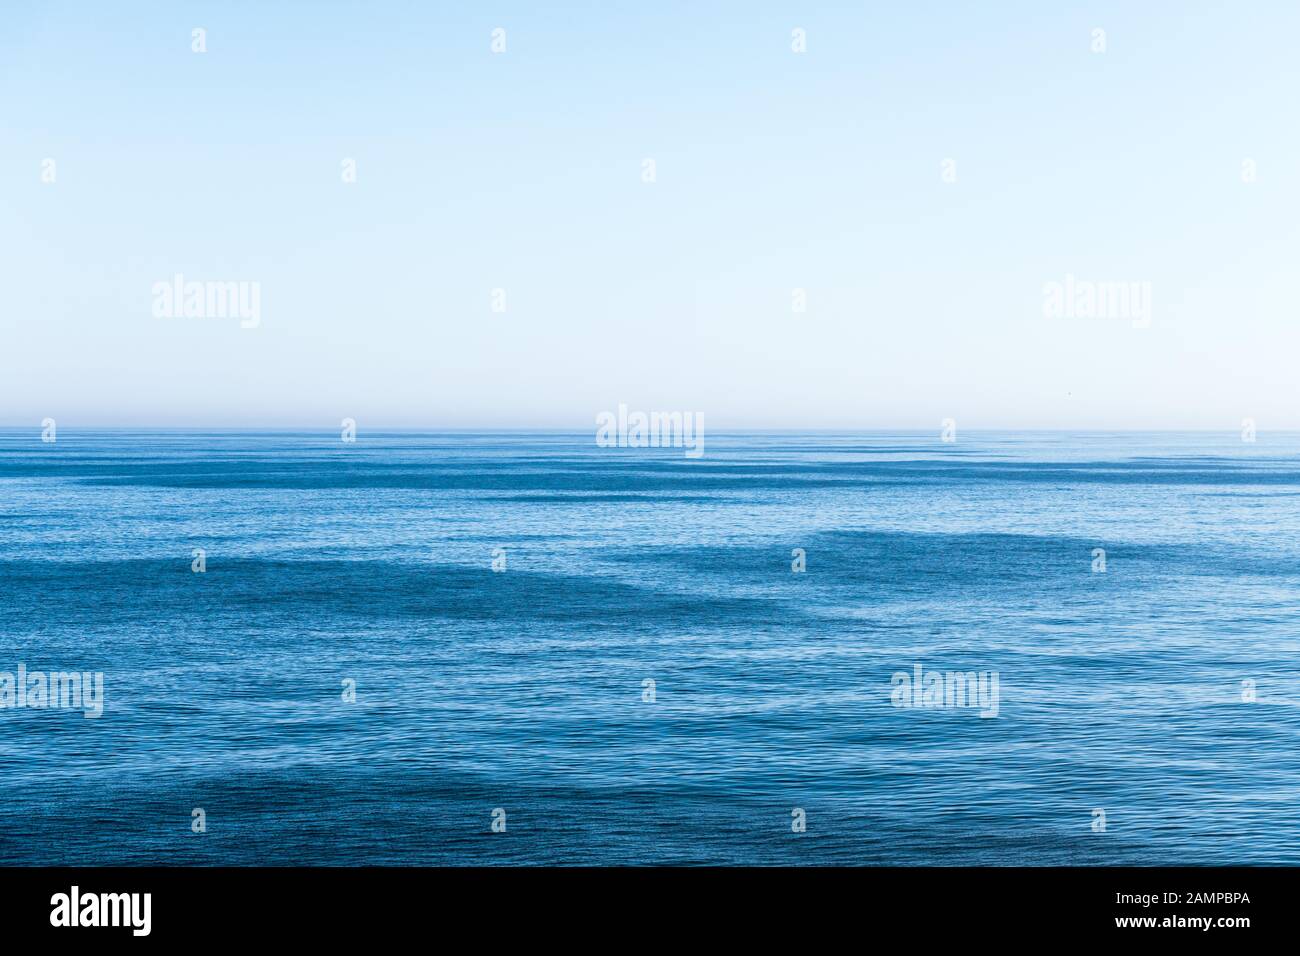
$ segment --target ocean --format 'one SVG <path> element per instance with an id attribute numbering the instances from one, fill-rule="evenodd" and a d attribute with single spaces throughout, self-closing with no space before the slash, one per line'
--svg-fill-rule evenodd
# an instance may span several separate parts
<path id="1" fill-rule="evenodd" d="M 36 428 L 0 430 L 0 672 L 103 674 L 102 714 L 70 706 L 0 706 L 0 862 L 37 865 L 544 864 L 1300 864 L 1300 436 L 1262 433 L 1250 444 L 1235 433 L 960 433 L 952 444 L 931 433 L 710 433 L 701 459 L 674 449 L 599 448 L 587 434 L 366 432 L 346 444 L 336 432 L 79 430 L 66 427 L 47 445 Z M 980 704 L 941 691 L 932 704 L 906 684 L 920 674 L 980 675 Z"/>

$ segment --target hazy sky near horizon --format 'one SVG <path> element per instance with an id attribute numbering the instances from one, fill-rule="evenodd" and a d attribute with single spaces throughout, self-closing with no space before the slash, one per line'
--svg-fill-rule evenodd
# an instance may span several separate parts
<path id="1" fill-rule="evenodd" d="M 417 427 L 593 427 L 597 413 L 618 408 L 699 411 L 709 427 L 937 428 L 944 417 L 964 428 L 1237 428 L 1250 416 L 1262 430 L 1300 428 L 1300 306 L 1290 286 L 1300 250 L 1299 5 L 1293 2 L 1125 2 L 705 3 L 139 2 L 14 2 L 0 10 L 0 260 L 7 294 L 0 310 L 0 425 L 193 425 Z M 1151 322 L 1044 315 L 1044 286 L 1065 279 L 1151 283 Z M 261 321 L 154 316 L 154 283 L 185 280 L 258 282 Z M 205 29 L 206 53 L 192 52 L 192 29 Z M 491 51 L 493 29 L 505 29 L 505 53 Z M 791 50 L 794 29 L 806 30 L 806 53 Z M 343 182 L 343 160 L 356 160 L 356 182 Z M 1094 28 L 1105 29 L 1105 53 L 1093 52 Z M 493 289 L 505 289 L 505 312 L 493 311 Z M 806 312 L 794 311 L 794 289 L 806 290 Z"/>

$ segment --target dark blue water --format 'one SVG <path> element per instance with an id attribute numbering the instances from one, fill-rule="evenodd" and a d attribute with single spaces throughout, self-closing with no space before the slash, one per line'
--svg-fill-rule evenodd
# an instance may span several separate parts
<path id="1" fill-rule="evenodd" d="M 1300 437 L 1154 434 L 964 434 L 951 446 L 932 435 L 710 435 L 702 460 L 671 450 L 597 449 L 591 435 L 373 434 L 346 445 L 334 434 L 62 431 L 50 446 L 32 429 L 0 431 L 0 669 L 103 671 L 106 703 L 99 720 L 72 709 L 0 708 L 0 861 L 19 864 L 575 863 L 925 864 L 1300 863 Z M 901 708 L 891 703 L 891 674 L 931 669 L 999 672 L 998 716 L 963 707 Z M 806 550 L 807 572 L 791 572 L 792 549 Z M 791 832 L 793 808 L 805 810 L 807 832 Z M 206 550 L 206 573 L 192 573 L 193 549 Z M 193 809 L 206 811 L 206 833 L 191 832 Z M 1091 570 L 1096 547 L 1106 549 L 1106 573 Z M 491 831 L 495 808 L 505 810 L 506 832 Z M 356 681 L 356 702 L 343 701 L 344 680 Z"/>

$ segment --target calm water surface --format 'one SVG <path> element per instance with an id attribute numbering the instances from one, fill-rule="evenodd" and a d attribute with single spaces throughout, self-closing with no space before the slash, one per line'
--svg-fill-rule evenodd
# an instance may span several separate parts
<path id="1" fill-rule="evenodd" d="M 1300 863 L 1300 435 L 1174 434 L 963 433 L 950 446 L 927 434 L 710 434 L 701 460 L 674 450 L 597 449 L 591 435 L 362 433 L 354 445 L 332 433 L 73 431 L 43 445 L 36 429 L 0 431 L 0 669 L 103 671 L 106 709 L 97 721 L 71 710 L 0 709 L 0 862 L 27 864 L 640 864 L 1165 864 Z M 908 709 L 891 705 L 891 675 L 918 665 L 938 671 L 998 671 L 999 716 L 968 708 Z M 207 833 L 191 833 L 192 809 L 206 810 Z M 807 833 L 790 832 L 794 807 L 806 811 Z M 206 573 L 191 572 L 193 549 L 206 550 Z M 791 573 L 794 548 L 806 551 L 807 572 Z M 491 832 L 493 809 L 506 810 L 506 833 Z M 1097 547 L 1106 549 L 1107 573 L 1091 571 Z M 1092 831 L 1095 809 L 1106 811 L 1106 833 Z M 344 680 L 356 681 L 356 702 L 343 701 Z M 1243 680 L 1255 680 L 1256 701 L 1243 701 Z"/>

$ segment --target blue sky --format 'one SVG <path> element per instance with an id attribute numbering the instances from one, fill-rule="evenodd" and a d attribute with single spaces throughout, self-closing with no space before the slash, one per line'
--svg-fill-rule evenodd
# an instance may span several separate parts
<path id="1" fill-rule="evenodd" d="M 341 3 L 6 3 L 0 19 L 0 260 L 8 296 L 0 315 L 0 424 L 278 426 L 336 427 L 347 416 L 367 427 L 593 427 L 596 413 L 618 407 L 700 411 L 710 427 L 931 428 L 950 416 L 962 427 L 1236 429 L 1249 416 L 1264 430 L 1300 427 L 1300 308 L 1290 287 L 1300 249 L 1300 134 L 1296 122 L 1300 5 L 1289 2 L 547 3 L 376 3 Z M 1152 283 L 1152 324 L 1043 316 L 1043 285 L 1065 277 Z M 260 282 L 261 322 L 154 317 L 151 287 L 179 273 L 191 280 Z M 792 29 L 806 30 L 807 53 L 791 52 Z M 191 52 L 193 28 L 205 28 L 207 53 Z M 495 27 L 506 29 L 506 53 L 489 49 Z M 357 182 L 342 183 L 343 159 L 356 159 Z M 1091 51 L 1093 28 L 1106 30 L 1106 53 Z M 506 290 L 506 312 L 491 311 L 494 288 Z M 956 182 L 943 182 L 940 163 L 955 159 Z M 791 310 L 795 289 L 806 289 L 807 311 Z M 57 179 L 42 183 L 42 161 L 53 158 Z M 641 181 L 645 158 L 655 160 L 656 182 Z"/>

